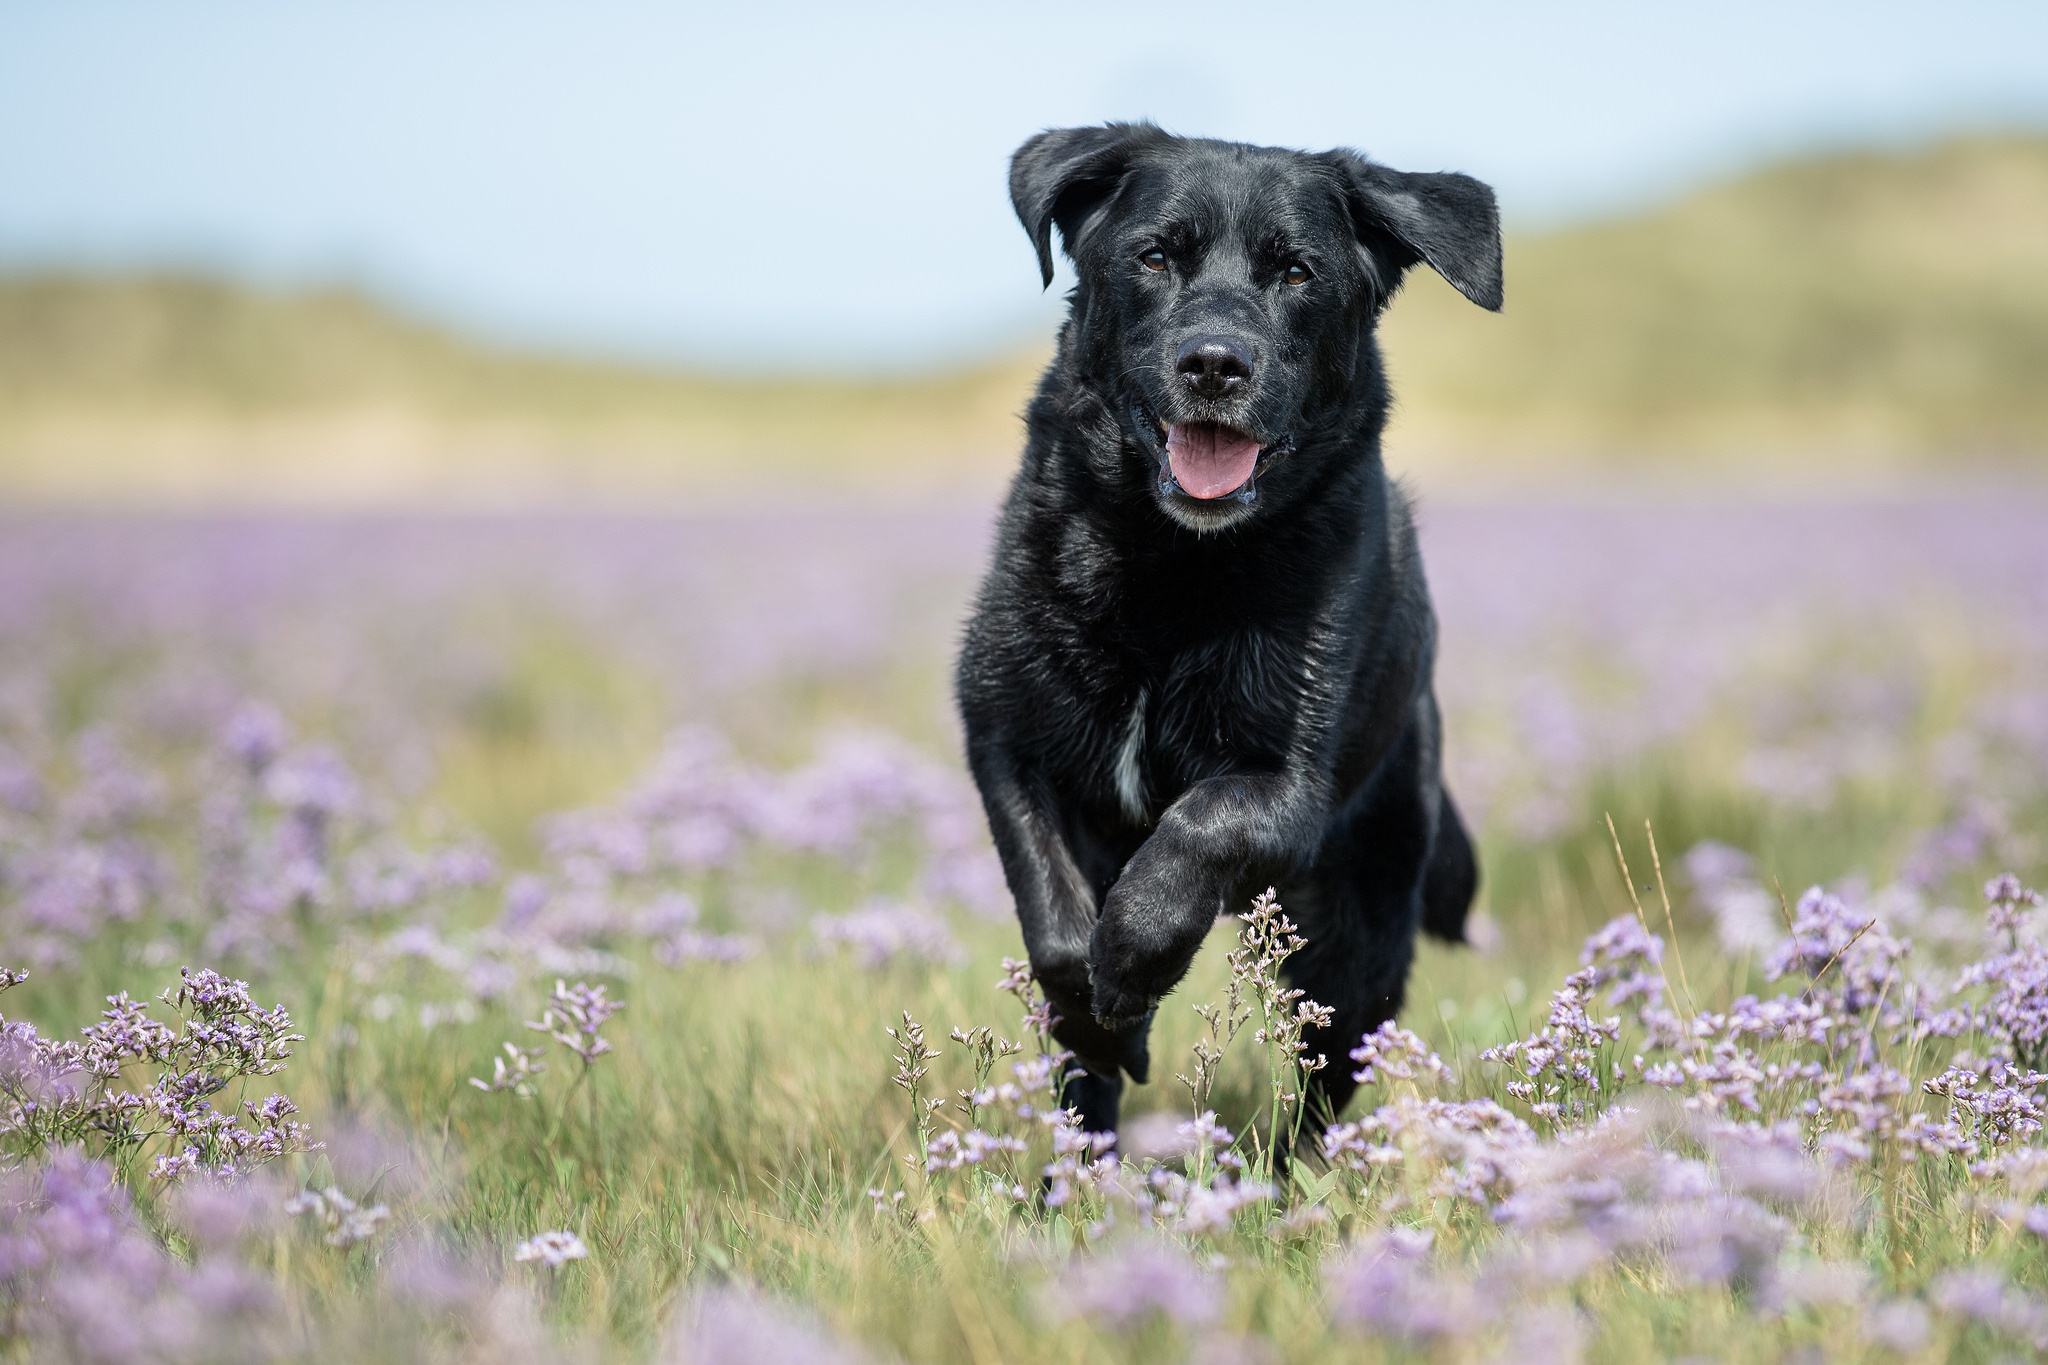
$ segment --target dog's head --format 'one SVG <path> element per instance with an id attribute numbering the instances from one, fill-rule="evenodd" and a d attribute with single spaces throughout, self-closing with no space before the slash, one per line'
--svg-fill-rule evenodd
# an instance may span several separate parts
<path id="1" fill-rule="evenodd" d="M 1142 487 L 1177 523 L 1201 531 L 1221 530 L 1283 503 L 1315 481 L 1315 465 L 1339 457 L 1361 401 L 1382 401 L 1371 329 L 1410 264 L 1426 262 L 1475 303 L 1498 310 L 1502 299 L 1501 247 L 1494 194 L 1466 175 L 1400 173 L 1345 150 L 1315 154 L 1172 136 L 1147 123 L 1046 131 L 1024 143 L 1011 162 L 1011 195 L 1049 285 L 1053 277 L 1051 229 L 1056 226 L 1078 273 L 1067 345 L 1078 377 L 1122 429 L 1113 468 L 1097 462 L 1096 476 L 1122 488 Z"/>

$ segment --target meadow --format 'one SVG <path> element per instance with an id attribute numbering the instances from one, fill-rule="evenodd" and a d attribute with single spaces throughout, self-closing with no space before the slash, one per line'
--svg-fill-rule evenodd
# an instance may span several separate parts
<path id="1" fill-rule="evenodd" d="M 0 533 L 0 1187 L 0 1359 L 75 1360 L 1103 1361 L 2000 1359 L 2048 1349 L 2047 949 L 2030 887 L 2048 885 L 2048 500 L 2009 492 L 1859 503 L 1570 499 L 1424 505 L 1425 549 L 1442 618 L 1450 779 L 1479 835 L 1486 874 L 1472 947 L 1423 949 L 1400 1024 L 1323 1063 L 1370 1074 L 1335 1123 L 1300 1106 L 1300 1011 L 1273 977 L 1289 946 L 1282 904 L 1226 921 L 1157 1022 L 1154 1081 L 1131 1096 L 1122 1163 L 1060 1120 L 1059 1076 L 950 717 L 946 669 L 989 528 L 985 511 L 489 517 L 8 515 Z"/>

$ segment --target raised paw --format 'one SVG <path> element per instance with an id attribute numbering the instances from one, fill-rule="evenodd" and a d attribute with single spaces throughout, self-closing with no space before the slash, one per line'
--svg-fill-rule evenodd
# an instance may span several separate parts
<path id="1" fill-rule="evenodd" d="M 1136 855 L 1107 895 L 1091 940 L 1090 967 L 1092 1013 L 1107 1028 L 1125 1027 L 1144 1019 L 1185 975 L 1216 917 L 1222 896 L 1209 885 L 1212 879 L 1166 857 L 1147 857 L 1149 845 Z"/>
<path id="2" fill-rule="evenodd" d="M 1098 971 L 1091 973 L 1092 995 L 1092 1012 L 1097 1022 L 1107 1029 L 1118 1031 L 1126 1030 L 1143 1023 L 1157 1006 L 1157 997 L 1144 992 L 1128 988 L 1115 976 Z"/>

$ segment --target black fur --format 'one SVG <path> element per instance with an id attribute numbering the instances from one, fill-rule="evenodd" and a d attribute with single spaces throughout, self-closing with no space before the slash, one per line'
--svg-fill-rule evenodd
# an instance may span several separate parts
<path id="1" fill-rule="evenodd" d="M 1056 354 L 1028 410 L 1028 438 L 958 669 L 968 751 L 1036 971 L 1062 1020 L 1056 1034 L 1087 1072 L 1068 1091 L 1091 1131 L 1114 1129 L 1124 1073 L 1146 1080 L 1150 1014 L 1185 973 L 1213 922 L 1271 883 L 1309 943 L 1290 965 L 1291 980 L 1337 1013 L 1311 1047 L 1332 1059 L 1318 1079 L 1333 1113 L 1351 1096 L 1347 1050 L 1399 1008 L 1417 929 L 1459 940 L 1478 876 L 1471 844 L 1440 778 L 1438 712 L 1432 689 L 1435 626 L 1406 502 L 1384 473 L 1379 445 L 1389 397 L 1374 337 L 1375 322 L 1408 266 L 1424 261 L 1483 307 L 1501 305 L 1501 249 L 1492 191 L 1464 175 L 1405 175 L 1341 150 L 1317 155 L 1171 136 L 1146 123 L 1051 131 L 1028 140 L 1012 160 L 1011 195 L 1049 284 L 1055 226 L 1079 273 Z M 1234 494 L 1205 500 L 1186 494 L 1167 470 L 1165 423 L 1221 423 L 1258 440 L 1257 473 Z M 1210 343 L 1250 368 L 1228 384 L 1184 371 L 1189 347 Z"/>

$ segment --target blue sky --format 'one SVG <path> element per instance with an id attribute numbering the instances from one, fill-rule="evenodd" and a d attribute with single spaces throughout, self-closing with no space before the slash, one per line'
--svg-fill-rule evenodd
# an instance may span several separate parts
<path id="1" fill-rule="evenodd" d="M 2048 3 L 1382 4 L 1044 3 L 1027 6 L 557 3 L 0 2 L 0 259 L 21 263 L 190 264 L 273 281 L 349 280 L 458 324 L 515 340 L 738 367 L 799 365 L 860 372 L 974 355 L 1044 328 L 1049 310 L 1004 193 L 1005 161 L 1016 143 L 1040 127 L 1149 115 L 1180 131 L 1307 147 L 1354 145 L 1405 169 L 1464 169 L 1496 184 L 1512 222 L 1538 226 L 1641 202 L 1766 156 L 1827 144 L 1912 141 L 1952 127 L 2048 125 Z"/>

